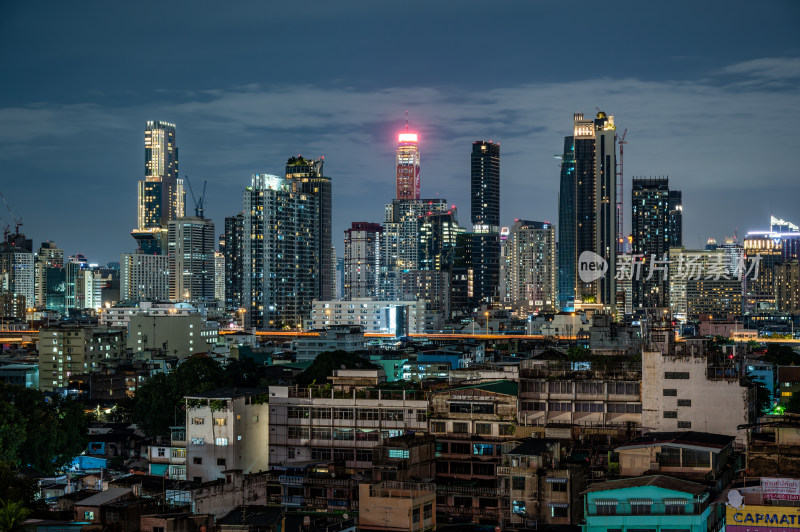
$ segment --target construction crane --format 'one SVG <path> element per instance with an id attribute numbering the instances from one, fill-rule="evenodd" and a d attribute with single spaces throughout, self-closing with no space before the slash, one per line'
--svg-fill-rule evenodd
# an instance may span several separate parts
<path id="1" fill-rule="evenodd" d="M 189 175 L 184 175 L 187 184 L 195 206 L 195 216 L 199 218 L 204 218 L 204 200 L 206 188 L 207 181 L 204 180 L 202 192 L 198 200 L 195 196 L 188 176 Z"/>
<path id="2" fill-rule="evenodd" d="M 627 130 L 626 128 L 621 136 L 617 135 L 617 142 L 619 146 L 619 160 L 617 164 L 617 171 L 616 175 L 617 179 L 617 195 L 616 209 L 617 213 L 617 253 L 621 254 L 624 253 L 624 239 L 623 234 L 624 212 L 623 198 L 624 190 L 623 167 L 623 151 L 624 145 L 628 143 L 626 140 Z"/>
<path id="3" fill-rule="evenodd" d="M 15 233 L 19 235 L 19 229 L 23 224 L 22 217 L 17 217 L 8 202 L 4 195 L 0 191 L 0 197 L 8 210 L 10 215 L 11 219 L 15 226 Z M 4 242 L 7 241 L 8 236 L 10 232 L 10 224 L 7 224 L 4 228 Z"/>

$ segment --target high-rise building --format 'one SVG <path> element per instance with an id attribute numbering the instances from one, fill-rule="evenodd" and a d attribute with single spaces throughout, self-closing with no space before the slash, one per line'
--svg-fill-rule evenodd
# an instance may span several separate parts
<path id="1" fill-rule="evenodd" d="M 212 220 L 196 216 L 194 217 L 182 217 L 168 222 L 168 251 L 170 274 L 170 299 L 174 301 L 195 302 L 207 305 L 215 300 L 215 263 L 214 252 L 215 228 Z"/>
<path id="2" fill-rule="evenodd" d="M 244 303 L 242 298 L 244 267 L 243 263 L 244 237 L 244 214 L 240 213 L 232 217 L 225 217 L 225 230 L 219 241 L 219 247 L 224 256 L 225 272 L 224 280 L 225 284 L 225 307 L 229 309 L 238 309 L 243 307 Z"/>
<path id="3" fill-rule="evenodd" d="M 123 253 L 120 257 L 120 299 L 131 302 L 150 301 L 168 301 L 170 297 L 170 278 L 169 257 L 165 255 L 155 255 L 138 252 L 136 253 Z"/>
<path id="4" fill-rule="evenodd" d="M 796 260 L 791 260 L 775 266 L 775 292 L 777 311 L 796 315 L 800 314 L 800 261 Z"/>
<path id="5" fill-rule="evenodd" d="M 214 281 L 214 296 L 216 300 L 222 302 L 224 305 L 225 299 L 225 258 L 222 252 L 218 251 L 214 253 L 215 274 Z"/>
<path id="6" fill-rule="evenodd" d="M 32 251 L 32 245 L 30 240 L 25 239 L 23 234 L 17 233 L 6 236 L 6 240 L 0 244 L 0 291 L 25 297 L 25 306 L 33 305 L 35 294 L 34 258 Z"/>
<path id="7" fill-rule="evenodd" d="M 288 159 L 286 166 L 286 178 L 300 184 L 297 192 L 304 194 L 311 194 L 318 198 L 316 217 L 318 238 L 317 243 L 317 255 L 319 259 L 319 272 L 317 278 L 318 297 L 327 300 L 331 299 L 334 284 L 333 277 L 334 267 L 331 254 L 332 244 L 332 186 L 330 177 L 324 176 L 323 169 L 324 158 L 309 160 L 299 155 Z"/>
<path id="8" fill-rule="evenodd" d="M 438 271 L 448 271 L 453 262 L 457 236 L 465 231 L 459 226 L 457 218 L 457 211 L 454 204 L 447 212 L 427 212 L 420 217 L 419 234 L 419 255 L 418 266 L 419 270 Z"/>
<path id="9" fill-rule="evenodd" d="M 745 288 L 745 310 L 771 310 L 775 308 L 775 267 L 782 262 L 800 259 L 800 228 L 794 224 L 773 216 L 770 220 L 770 230 L 752 231 L 748 232 L 744 240 L 744 251 L 748 262 L 746 270 L 754 270 L 744 278 Z"/>
<path id="10" fill-rule="evenodd" d="M 571 162 L 565 161 L 562 167 L 562 176 L 559 221 L 568 237 L 559 246 L 562 263 L 571 259 L 574 261 L 572 280 L 562 278 L 561 300 L 569 302 L 568 282 L 575 286 L 574 303 L 592 303 L 614 308 L 616 300 L 615 284 L 616 252 L 616 143 L 614 118 L 601 111 L 592 119 L 585 119 L 582 113 L 575 113 L 573 130 L 574 148 L 574 174 L 569 171 Z M 599 260 L 588 254 L 592 261 L 605 261 L 607 273 L 591 281 L 582 281 L 578 269 L 578 264 L 584 251 L 599 255 Z M 572 230 L 571 222 L 574 220 L 574 245 L 571 236 Z"/>
<path id="11" fill-rule="evenodd" d="M 33 306 L 45 308 L 47 305 L 47 279 L 46 279 L 48 268 L 56 268 L 63 269 L 64 263 L 64 254 L 63 249 L 58 248 L 56 244 L 50 240 L 42 243 L 35 257 L 35 292 Z"/>
<path id="12" fill-rule="evenodd" d="M 575 187 L 575 159 L 574 136 L 566 136 L 564 140 L 564 147 L 561 164 L 559 199 L 558 254 L 558 297 L 560 310 L 570 310 L 574 308 L 576 280 L 576 267 L 577 261 L 576 248 Z"/>
<path id="13" fill-rule="evenodd" d="M 669 247 L 680 247 L 683 245 L 682 240 L 682 192 L 679 190 L 669 190 L 669 209 L 668 220 L 669 238 L 670 242 Z"/>
<path id="14" fill-rule="evenodd" d="M 296 179 L 290 174 L 284 177 L 266 174 L 255 174 L 243 195 L 244 226 L 243 251 L 243 305 L 249 326 L 261 329 L 301 328 L 308 317 L 313 299 L 320 299 L 322 288 L 320 281 L 322 257 L 320 243 L 320 204 L 323 200 L 323 191 L 318 187 L 307 187 L 302 178 Z M 330 261 L 330 242 L 324 249 L 324 256 Z"/>
<path id="15" fill-rule="evenodd" d="M 131 234 L 137 241 L 141 250 L 146 253 L 162 253 L 167 222 L 185 216 L 185 192 L 183 186 L 183 180 L 179 178 L 178 155 L 175 124 L 157 121 L 147 121 L 145 132 L 145 175 L 138 185 L 138 226 Z"/>
<path id="16" fill-rule="evenodd" d="M 398 135 L 398 144 L 396 156 L 396 199 L 401 200 L 419 200 L 421 196 L 420 191 L 420 154 L 418 144 L 418 134 L 408 131 L 408 125 L 406 122 L 406 129 Z"/>
<path id="17" fill-rule="evenodd" d="M 500 145 L 489 141 L 477 141 L 473 143 L 471 157 L 471 220 L 474 232 L 499 232 L 500 218 Z"/>
<path id="18" fill-rule="evenodd" d="M 377 297 L 380 269 L 381 241 L 383 230 L 380 224 L 364 222 L 353 222 L 350 229 L 345 230 L 344 251 L 344 277 L 343 300 L 349 300 L 359 298 Z"/>
<path id="19" fill-rule="evenodd" d="M 516 220 L 506 241 L 508 260 L 507 260 L 505 285 L 512 307 L 518 315 L 525 316 L 538 311 L 552 311 L 557 309 L 556 240 L 555 226 L 547 222 Z"/>
<path id="20" fill-rule="evenodd" d="M 450 214 L 454 213 L 454 207 L 448 205 L 447 200 L 439 198 L 435 199 L 425 199 L 403 200 L 396 199 L 385 207 L 385 222 L 383 226 L 384 234 L 381 267 L 387 271 L 398 271 L 420 269 L 420 229 L 427 217 L 443 214 Z"/>
<path id="21" fill-rule="evenodd" d="M 473 225 L 472 240 L 472 260 L 476 301 L 488 302 L 498 297 L 500 270 L 500 243 L 499 239 L 500 209 L 500 145 L 489 141 L 477 141 L 473 143 L 471 158 L 471 220 Z"/>
<path id="22" fill-rule="evenodd" d="M 668 303 L 668 280 L 666 272 L 658 271 L 653 266 L 658 262 L 669 258 L 670 239 L 670 195 L 668 178 L 633 178 L 632 182 L 632 195 L 631 199 L 632 249 L 634 260 L 641 261 L 641 272 L 648 272 L 632 280 L 634 310 L 640 308 L 666 307 Z M 651 268 L 654 273 L 650 276 Z"/>

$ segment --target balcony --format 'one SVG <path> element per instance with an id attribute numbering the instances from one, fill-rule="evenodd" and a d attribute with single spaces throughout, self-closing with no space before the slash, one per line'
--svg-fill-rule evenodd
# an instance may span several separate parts
<path id="1" fill-rule="evenodd" d="M 511 468 L 506 466 L 497 466 L 496 471 L 498 476 L 507 476 L 511 474 Z"/>

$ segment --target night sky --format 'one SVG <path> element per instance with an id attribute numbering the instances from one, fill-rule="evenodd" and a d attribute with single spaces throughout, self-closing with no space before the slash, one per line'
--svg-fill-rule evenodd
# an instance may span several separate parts
<path id="1" fill-rule="evenodd" d="M 325 157 L 325 170 L 334 182 L 334 243 L 342 256 L 344 230 L 353 221 L 383 222 L 384 204 L 393 198 L 396 137 L 408 109 L 411 128 L 420 132 L 422 197 L 443 197 L 458 206 L 460 223 L 469 229 L 469 158 L 472 140 L 490 139 L 501 143 L 502 223 L 510 226 L 515 218 L 558 222 L 559 155 L 576 111 L 593 116 L 597 107 L 614 116 L 620 132 L 627 128 L 625 216 L 629 228 L 631 177 L 669 175 L 671 187 L 684 191 L 684 244 L 696 248 L 707 240 L 767 227 L 771 214 L 800 224 L 800 4 L 794 0 L 758 2 L 686 2 L 432 1 L 252 2 L 247 4 L 215 2 L 39 2 L 4 0 L 0 8 L 0 188 L 35 244 L 52 239 L 69 254 L 84 253 L 92 263 L 113 261 L 136 246 L 129 234 L 136 223 L 136 182 L 144 176 L 144 121 L 161 120 L 176 123 L 181 175 L 188 174 L 197 193 L 207 179 L 206 213 L 221 231 L 223 219 L 240 211 L 242 192 L 253 172 L 281 174 L 289 156 Z M 9 211 L 0 204 L 0 225 L 11 224 Z"/>

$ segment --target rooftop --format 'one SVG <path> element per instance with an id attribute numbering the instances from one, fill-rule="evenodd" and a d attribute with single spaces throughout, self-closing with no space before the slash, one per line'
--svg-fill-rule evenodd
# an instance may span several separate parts
<path id="1" fill-rule="evenodd" d="M 630 449 L 651 446 L 657 444 L 662 444 L 666 443 L 715 449 L 721 449 L 731 444 L 736 438 L 732 436 L 702 432 L 688 431 L 683 432 L 652 432 L 634 439 L 616 449 Z"/>
<path id="2" fill-rule="evenodd" d="M 243 506 L 239 506 L 231 511 L 221 518 L 217 520 L 217 525 L 266 525 L 268 526 L 277 524 L 283 518 L 283 511 L 281 507 L 274 507 L 258 505 L 247 505 Z"/>
<path id="3" fill-rule="evenodd" d="M 649 486 L 653 486 L 665 489 L 696 495 L 700 495 L 706 492 L 707 487 L 700 484 L 662 475 L 654 475 L 614 480 L 594 484 L 587 489 L 585 493 Z"/>
<path id="4" fill-rule="evenodd" d="M 507 453 L 510 455 L 519 455 L 536 456 L 541 454 L 546 451 L 551 450 L 553 444 L 560 440 L 551 439 L 527 438 L 519 445 Z"/>
<path id="5" fill-rule="evenodd" d="M 235 388 L 228 387 L 224 388 L 220 388 L 206 392 L 199 393 L 185 396 L 186 398 L 197 399 L 231 399 L 241 397 L 249 397 L 268 393 L 268 389 L 254 388 Z"/>
<path id="6" fill-rule="evenodd" d="M 466 386 L 462 386 L 450 388 L 447 390 L 478 389 L 500 394 L 518 396 L 518 382 L 507 380 L 500 380 L 498 381 L 489 382 Z"/>
<path id="7" fill-rule="evenodd" d="M 126 496 L 132 492 L 132 490 L 125 488 L 115 488 L 111 487 L 106 490 L 91 496 L 87 498 L 76 502 L 76 506 L 98 506 L 109 503 L 118 499 Z"/>

